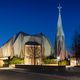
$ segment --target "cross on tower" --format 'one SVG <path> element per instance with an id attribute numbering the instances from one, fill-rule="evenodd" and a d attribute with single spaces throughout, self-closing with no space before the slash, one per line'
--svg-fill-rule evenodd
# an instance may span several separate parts
<path id="1" fill-rule="evenodd" d="M 61 12 L 61 8 L 62 8 L 60 4 L 59 4 L 58 8 L 59 10 L 59 14 Z"/>

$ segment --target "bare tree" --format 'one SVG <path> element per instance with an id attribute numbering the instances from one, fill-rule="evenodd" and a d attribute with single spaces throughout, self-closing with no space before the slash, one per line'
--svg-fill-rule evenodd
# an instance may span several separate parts
<path id="1" fill-rule="evenodd" d="M 76 32 L 73 38 L 72 49 L 73 52 L 76 57 L 77 62 L 80 58 L 80 33 Z"/>

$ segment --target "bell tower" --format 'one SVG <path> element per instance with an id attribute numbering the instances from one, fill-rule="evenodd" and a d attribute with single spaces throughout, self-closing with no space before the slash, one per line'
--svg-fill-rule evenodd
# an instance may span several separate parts
<path id="1" fill-rule="evenodd" d="M 55 47 L 54 48 L 55 52 L 55 56 L 57 59 L 58 60 L 64 60 L 66 57 L 65 44 L 65 38 L 62 25 L 61 12 L 62 6 L 61 8 L 60 3 L 58 7 L 59 12 L 57 26 L 57 30 L 55 42 Z"/>

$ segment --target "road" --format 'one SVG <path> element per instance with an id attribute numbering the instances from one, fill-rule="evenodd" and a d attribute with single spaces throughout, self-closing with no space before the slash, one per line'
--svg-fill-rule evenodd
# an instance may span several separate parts
<path id="1" fill-rule="evenodd" d="M 67 74 L 65 73 L 60 74 L 62 73 L 58 74 L 60 73 L 57 74 L 53 73 L 55 74 L 50 74 L 36 73 L 27 71 L 23 69 L 0 69 L 0 80 L 80 80 L 80 74 L 76 74 L 74 77 L 74 73 L 72 74 L 73 73 L 68 74 L 67 72 Z"/>
<path id="2" fill-rule="evenodd" d="M 24 70 L 12 69 L 0 69 L 0 80 L 57 80 L 59 79 L 54 79 L 56 78 L 49 76 L 51 75 L 38 73 L 28 72 Z M 62 80 L 61 78 L 60 80 Z"/>

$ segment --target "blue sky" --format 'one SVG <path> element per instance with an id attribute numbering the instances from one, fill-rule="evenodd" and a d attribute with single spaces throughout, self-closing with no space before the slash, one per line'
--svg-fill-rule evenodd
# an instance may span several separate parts
<path id="1" fill-rule="evenodd" d="M 58 11 L 57 7 L 59 3 L 61 4 L 62 8 L 62 18 L 63 26 L 65 37 L 66 48 L 69 49 L 72 43 L 72 39 L 75 31 L 77 30 L 80 31 L 79 29 L 80 25 L 80 0 L 72 0 L 74 1 L 70 0 L 4 0 L 0 1 L 0 47 L 3 44 L 10 38 L 15 34 L 20 31 L 23 31 L 29 34 L 36 34 L 42 32 L 48 37 L 52 44 L 52 46 L 54 45 L 55 35 L 56 35 L 57 23 L 58 15 Z"/>

